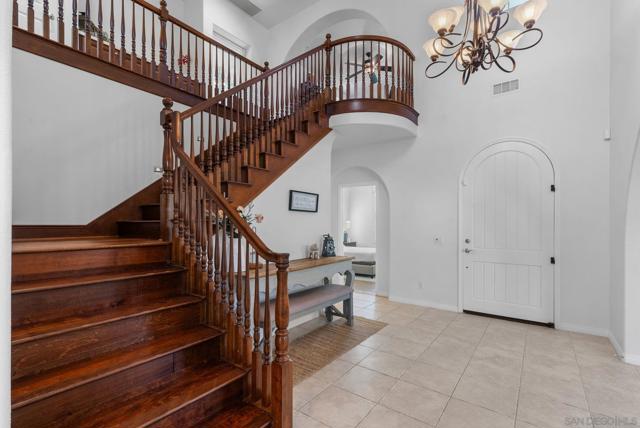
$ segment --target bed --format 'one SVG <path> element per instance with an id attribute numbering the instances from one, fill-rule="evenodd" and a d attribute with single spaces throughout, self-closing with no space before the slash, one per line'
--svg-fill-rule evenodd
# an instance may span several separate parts
<path id="1" fill-rule="evenodd" d="M 354 272 L 357 275 L 365 276 L 373 278 L 376 276 L 376 249 L 371 247 L 358 247 L 344 246 L 344 255 L 354 257 L 354 259 L 352 263 Z"/>

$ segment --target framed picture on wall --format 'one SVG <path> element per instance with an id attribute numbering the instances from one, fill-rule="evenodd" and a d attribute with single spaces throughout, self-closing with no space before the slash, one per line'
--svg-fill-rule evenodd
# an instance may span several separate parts
<path id="1" fill-rule="evenodd" d="M 318 207 L 319 195 L 314 193 L 304 192 L 300 191 L 290 190 L 289 205 L 289 211 L 307 212 L 318 213 Z"/>

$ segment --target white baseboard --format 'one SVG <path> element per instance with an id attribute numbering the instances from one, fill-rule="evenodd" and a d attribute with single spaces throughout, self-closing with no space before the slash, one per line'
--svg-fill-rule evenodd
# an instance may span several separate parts
<path id="1" fill-rule="evenodd" d="M 405 298 L 396 296 L 390 295 L 389 300 L 393 302 L 413 305 L 454 312 L 458 313 L 459 311 L 457 306 L 453 305 L 448 305 L 422 300 Z"/>
<path id="2" fill-rule="evenodd" d="M 561 330 L 577 333 L 587 334 L 597 336 L 605 337 L 610 338 L 610 333 L 608 329 L 604 329 L 592 327 L 577 325 L 566 323 L 556 323 L 555 325 L 556 329 Z"/>
<path id="3" fill-rule="evenodd" d="M 618 356 L 623 357 L 624 357 L 624 352 L 622 347 L 617 340 L 618 339 L 614 336 L 612 332 L 609 332 L 608 337 L 614 348 Z"/>
<path id="4" fill-rule="evenodd" d="M 640 355 L 634 354 L 628 354 L 624 356 L 624 361 L 629 364 L 636 365 L 640 366 Z"/>

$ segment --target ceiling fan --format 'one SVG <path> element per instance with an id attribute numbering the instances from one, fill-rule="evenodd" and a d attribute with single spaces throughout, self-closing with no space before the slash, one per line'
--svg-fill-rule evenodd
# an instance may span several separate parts
<path id="1" fill-rule="evenodd" d="M 361 69 L 352 74 L 348 76 L 348 80 L 360 74 L 367 73 L 370 79 L 372 84 L 377 84 L 379 80 L 378 73 L 383 72 L 391 72 L 394 68 L 391 66 L 381 66 L 380 64 L 384 57 L 383 55 L 377 54 L 372 58 L 372 52 L 366 52 L 365 55 L 366 59 L 364 60 L 362 64 L 354 63 L 346 63 Z"/>

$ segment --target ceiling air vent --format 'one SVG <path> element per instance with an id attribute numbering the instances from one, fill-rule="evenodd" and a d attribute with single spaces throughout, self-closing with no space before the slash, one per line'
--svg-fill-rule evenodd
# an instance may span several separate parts
<path id="1" fill-rule="evenodd" d="M 514 91 L 519 90 L 519 80 L 518 79 L 514 80 L 508 81 L 493 85 L 493 95 L 499 95 Z"/>

